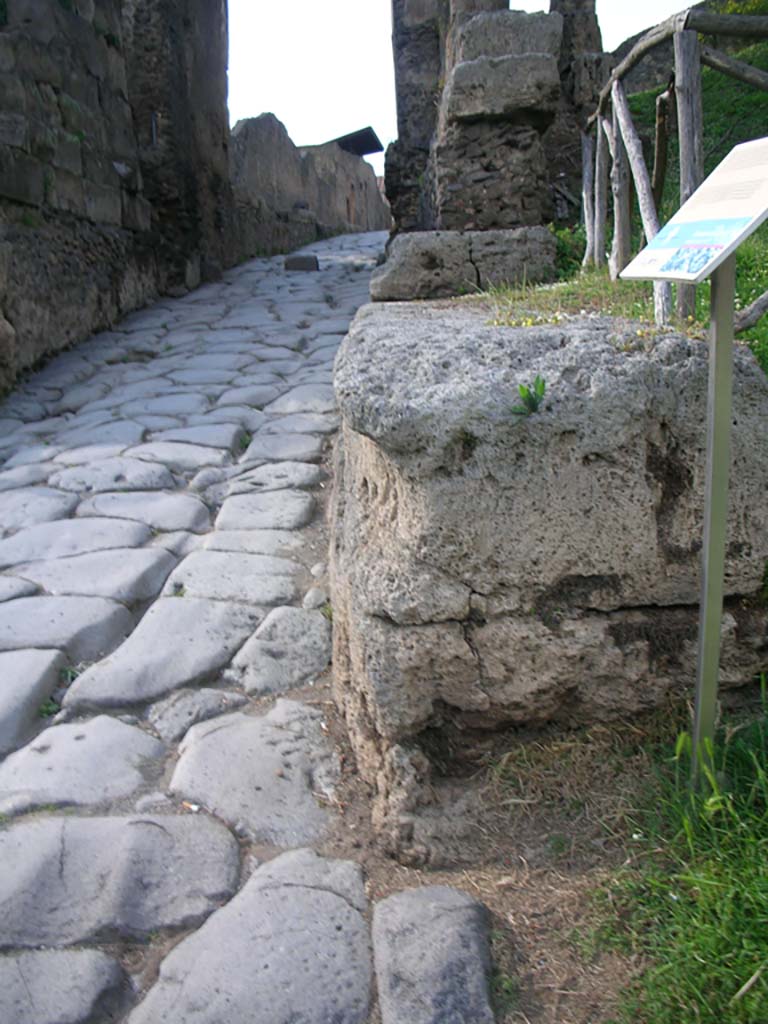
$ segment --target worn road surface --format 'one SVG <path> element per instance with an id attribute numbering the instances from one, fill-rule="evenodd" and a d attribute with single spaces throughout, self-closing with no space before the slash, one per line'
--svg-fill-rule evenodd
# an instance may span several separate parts
<path id="1" fill-rule="evenodd" d="M 291 696 L 329 668 L 331 631 L 318 496 L 327 482 L 320 464 L 337 425 L 332 384 L 334 354 L 357 308 L 368 300 L 368 278 L 387 236 L 370 234 L 340 237 L 307 248 L 319 256 L 320 272 L 285 272 L 282 258 L 254 260 L 182 299 L 166 299 L 54 359 L 0 404 L 0 1019 L 5 1024 L 161 1024 L 354 1024 L 374 1018 L 389 1024 L 464 1024 L 493 1021 L 487 1000 L 487 924 L 482 906 L 456 890 L 433 886 L 395 895 L 370 909 L 360 866 L 323 857 L 312 850 L 331 826 L 339 762 L 319 706 Z M 274 848 L 278 855 L 259 864 L 253 846 Z"/>

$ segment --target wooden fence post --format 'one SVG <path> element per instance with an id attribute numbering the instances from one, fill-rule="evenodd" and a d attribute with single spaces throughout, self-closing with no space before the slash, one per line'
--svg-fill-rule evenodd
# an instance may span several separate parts
<path id="1" fill-rule="evenodd" d="M 596 129 L 597 134 L 594 191 L 594 262 L 597 267 L 604 266 L 606 261 L 606 241 L 608 190 L 608 139 L 598 122 Z"/>
<path id="2" fill-rule="evenodd" d="M 701 79 L 701 62 L 699 42 L 696 31 L 685 30 L 674 34 L 675 77 L 675 89 L 678 117 L 680 180 L 680 204 L 683 205 L 703 181 L 703 121 Z M 695 286 L 682 284 L 678 286 L 677 311 L 679 316 L 684 319 L 693 314 L 695 306 Z"/>
<path id="3" fill-rule="evenodd" d="M 582 200 L 583 216 L 586 233 L 586 246 L 582 266 L 586 267 L 592 265 L 595 260 L 595 232 L 594 183 L 594 145 L 592 137 L 587 132 L 582 132 Z"/>
<path id="4" fill-rule="evenodd" d="M 617 80 L 612 86 L 612 101 L 617 117 L 636 187 L 643 226 L 648 242 L 652 240 L 659 231 L 659 221 L 653 197 L 650 179 L 643 155 L 642 144 L 633 123 L 623 85 Z M 654 286 L 654 306 L 656 324 L 661 325 L 669 323 L 671 311 L 671 285 L 665 281 L 655 281 Z"/>
<path id="5" fill-rule="evenodd" d="M 612 123 L 601 115 L 598 119 L 598 125 L 606 137 L 612 160 L 610 178 L 613 201 L 613 235 L 611 251 L 609 259 L 609 272 L 612 280 L 616 280 L 619 274 L 629 262 L 631 257 L 631 214 L 629 180 L 629 169 L 625 150 L 614 112 Z"/>

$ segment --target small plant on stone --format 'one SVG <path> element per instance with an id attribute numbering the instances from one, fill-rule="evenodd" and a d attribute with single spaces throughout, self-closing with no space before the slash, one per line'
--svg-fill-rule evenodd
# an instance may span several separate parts
<path id="1" fill-rule="evenodd" d="M 82 665 L 64 667 L 60 672 L 60 678 L 62 686 L 69 686 L 76 680 L 86 666 Z"/>
<path id="2" fill-rule="evenodd" d="M 327 602 L 319 609 L 324 616 L 329 622 L 333 622 L 333 610 L 330 602 Z"/>
<path id="3" fill-rule="evenodd" d="M 518 389 L 523 404 L 513 407 L 511 411 L 515 415 L 530 416 L 538 411 L 545 396 L 546 388 L 545 380 L 541 376 L 537 375 L 532 386 L 521 384 Z"/>
<path id="4" fill-rule="evenodd" d="M 250 445 L 253 439 L 253 433 L 246 431 L 242 436 L 239 443 L 240 451 L 245 452 Z"/>
<path id="5" fill-rule="evenodd" d="M 177 597 L 181 597 L 185 596 L 186 590 L 185 585 L 180 582 L 175 582 L 173 585 L 173 591 L 172 596 Z"/>
<path id="6" fill-rule="evenodd" d="M 60 705 L 54 698 L 49 698 L 40 705 L 37 712 L 38 717 L 45 718 L 53 717 L 55 715 L 61 710 Z"/>

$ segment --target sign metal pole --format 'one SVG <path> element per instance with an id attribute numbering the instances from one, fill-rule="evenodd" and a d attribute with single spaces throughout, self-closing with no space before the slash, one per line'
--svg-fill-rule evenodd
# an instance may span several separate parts
<path id="1" fill-rule="evenodd" d="M 717 700 L 723 600 L 728 501 L 733 366 L 735 275 L 735 253 L 713 272 L 711 283 L 711 323 L 709 345 L 709 370 L 704 534 L 703 545 L 696 701 L 693 740 L 693 779 L 700 783 L 700 765 L 709 763 L 714 737 Z"/>

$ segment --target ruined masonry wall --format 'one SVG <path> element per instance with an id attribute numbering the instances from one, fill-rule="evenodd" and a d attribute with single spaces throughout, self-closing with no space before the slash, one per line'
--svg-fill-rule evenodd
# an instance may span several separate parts
<path id="1" fill-rule="evenodd" d="M 246 256 L 295 248 L 320 238 L 346 231 L 388 230 L 391 225 L 391 212 L 379 191 L 373 169 L 368 163 L 332 144 L 302 148 L 295 146 L 281 122 L 271 113 L 238 122 L 232 132 L 230 156 L 232 181 L 237 212 L 233 229 L 237 235 L 237 247 Z"/>
<path id="2" fill-rule="evenodd" d="M 8 0 L 4 24 L 0 25 L 0 357 L 0 389 L 53 346 L 62 347 L 147 301 L 156 288 L 157 264 L 149 236 L 151 210 L 143 192 L 131 111 L 127 98 L 127 76 L 118 0 L 78 0 L 69 10 L 55 0 Z"/>

